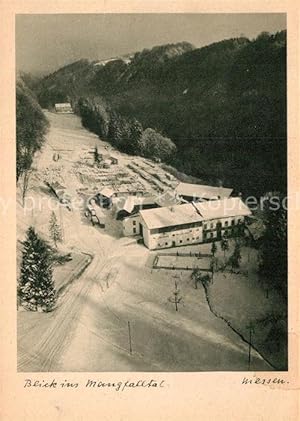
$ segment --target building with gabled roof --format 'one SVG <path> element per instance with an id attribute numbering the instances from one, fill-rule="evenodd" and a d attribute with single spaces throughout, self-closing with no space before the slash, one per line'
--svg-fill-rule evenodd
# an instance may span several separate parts
<path id="1" fill-rule="evenodd" d="M 243 229 L 245 217 L 252 214 L 249 209 L 239 197 L 210 201 L 199 203 L 190 203 L 140 211 L 141 220 L 139 230 L 144 240 L 144 244 L 150 249 L 156 249 L 201 243 L 207 241 L 220 240 L 225 233 L 229 237 Z"/>
<path id="2" fill-rule="evenodd" d="M 172 191 L 167 191 L 166 193 L 156 196 L 129 196 L 126 198 L 119 198 L 125 200 L 121 207 L 116 203 L 119 207 L 119 208 L 116 214 L 116 220 L 122 220 L 123 229 L 123 233 L 125 236 L 132 235 L 140 235 L 140 216 L 139 211 L 147 209 L 152 209 L 160 207 L 173 206 L 182 203 L 174 194 Z"/>
<path id="3" fill-rule="evenodd" d="M 159 207 L 163 207 L 177 205 L 182 203 L 171 190 L 164 193 L 156 196 L 128 196 L 120 197 L 118 202 L 117 200 L 115 204 L 117 208 L 116 219 L 123 219 L 134 214 L 143 209 L 150 209 Z"/>
<path id="4" fill-rule="evenodd" d="M 156 203 L 161 207 L 177 205 L 182 203 L 184 201 L 180 199 L 174 190 L 166 190 L 166 191 L 158 195 L 156 199 Z"/>
<path id="5" fill-rule="evenodd" d="M 121 220 L 127 217 L 137 213 L 143 209 L 149 209 L 157 207 L 157 205 L 154 197 L 150 196 L 127 196 L 123 197 L 120 197 L 118 202 L 115 203 L 117 208 L 116 217 L 117 220 Z"/>
<path id="6" fill-rule="evenodd" d="M 180 197 L 187 201 L 210 200 L 218 200 L 230 197 L 234 189 L 230 188 L 218 187 L 206 185 L 194 184 L 180 182 L 175 189 L 176 194 Z"/>

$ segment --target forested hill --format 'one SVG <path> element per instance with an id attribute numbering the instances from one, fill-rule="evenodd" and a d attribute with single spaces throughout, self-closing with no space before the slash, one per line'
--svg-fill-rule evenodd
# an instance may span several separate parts
<path id="1" fill-rule="evenodd" d="M 136 53 L 128 58 L 117 58 L 102 63 L 82 60 L 67 66 L 46 77 L 35 88 L 42 107 L 51 107 L 56 102 L 70 100 L 76 105 L 80 97 L 85 100 L 84 112 L 95 110 L 95 103 L 105 110 L 105 119 L 100 111 L 98 119 L 104 119 L 108 132 L 111 117 L 122 116 L 123 121 L 133 121 L 144 129 L 150 127 L 171 139 L 177 145 L 177 153 L 172 155 L 171 163 L 180 170 L 211 182 L 221 182 L 245 193 L 258 195 L 268 191 L 286 191 L 286 31 L 275 34 L 263 33 L 254 40 L 245 38 L 229 39 L 198 49 L 187 43 L 171 44 Z M 92 125 L 86 113 L 85 125 L 105 137 L 105 133 L 96 127 L 94 114 Z"/>

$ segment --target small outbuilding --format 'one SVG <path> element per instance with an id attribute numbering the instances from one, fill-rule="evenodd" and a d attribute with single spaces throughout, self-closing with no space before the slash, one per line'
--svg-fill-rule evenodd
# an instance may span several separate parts
<path id="1" fill-rule="evenodd" d="M 146 196 L 145 197 L 141 196 L 128 196 L 123 198 L 119 197 L 120 200 L 116 203 L 117 208 L 116 219 L 118 220 L 122 220 L 127 217 L 136 214 L 143 209 L 150 209 L 154 208 L 158 206 L 154 197 Z M 121 203 L 123 204 L 119 207 L 120 202 Z M 122 203 L 121 199 L 124 199 Z"/>
<path id="2" fill-rule="evenodd" d="M 96 200 L 98 205 L 104 208 L 110 208 L 112 205 L 112 200 L 114 196 L 115 192 L 110 188 L 108 187 L 104 187 L 95 197 Z"/>
<path id="3" fill-rule="evenodd" d="M 190 202 L 195 201 L 218 200 L 228 198 L 232 195 L 233 189 L 231 188 L 218 187 L 214 186 L 195 184 L 186 183 L 181 182 L 177 186 L 175 190 L 176 194 L 180 197 L 186 201 Z"/>
<path id="4" fill-rule="evenodd" d="M 73 113 L 73 111 L 72 107 L 70 103 L 56 103 L 55 105 L 55 109 L 56 113 L 60 113 L 67 114 Z"/>

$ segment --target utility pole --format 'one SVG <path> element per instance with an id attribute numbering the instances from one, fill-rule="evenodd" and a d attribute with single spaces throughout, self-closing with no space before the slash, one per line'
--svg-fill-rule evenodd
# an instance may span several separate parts
<path id="1" fill-rule="evenodd" d="M 129 351 L 131 355 L 132 353 L 132 346 L 131 331 L 130 323 L 128 320 L 128 329 L 129 345 Z"/>
<path id="2" fill-rule="evenodd" d="M 248 371 L 250 371 L 251 361 L 251 357 L 252 341 L 252 335 L 254 332 L 254 326 L 252 322 L 245 328 L 249 329 L 249 343 L 248 360 Z"/>

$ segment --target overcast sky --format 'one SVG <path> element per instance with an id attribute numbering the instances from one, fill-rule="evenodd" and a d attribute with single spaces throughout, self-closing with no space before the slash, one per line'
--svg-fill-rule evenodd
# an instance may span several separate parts
<path id="1" fill-rule="evenodd" d="M 17 69 L 28 72 L 39 73 L 49 73 L 64 65 L 82 58 L 95 59 L 103 59 L 141 50 L 152 46 L 183 41 L 187 41 L 199 47 L 227 38 L 245 36 L 251 39 L 255 37 L 262 31 L 275 32 L 286 28 L 286 14 L 121 14 L 76 14 L 59 15 L 18 15 L 16 19 L 16 51 Z"/>

